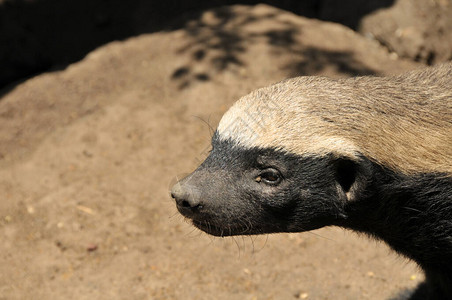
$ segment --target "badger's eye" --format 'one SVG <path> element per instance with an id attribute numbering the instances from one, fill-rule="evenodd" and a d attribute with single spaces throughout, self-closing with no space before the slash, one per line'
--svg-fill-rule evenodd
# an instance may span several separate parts
<path id="1" fill-rule="evenodd" d="M 279 171 L 273 168 L 269 168 L 264 170 L 255 178 L 256 182 L 262 182 L 268 184 L 274 185 L 279 183 L 281 180 L 281 175 Z"/>

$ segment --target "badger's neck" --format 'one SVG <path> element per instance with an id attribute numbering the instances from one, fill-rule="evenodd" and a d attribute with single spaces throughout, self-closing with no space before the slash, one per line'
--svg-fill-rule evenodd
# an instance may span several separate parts
<path id="1" fill-rule="evenodd" d="M 395 250 L 413 259 L 427 272 L 431 269 L 443 270 L 452 275 L 452 177 L 442 174 L 419 174 L 411 176 L 399 175 L 378 167 L 366 192 L 366 198 L 349 204 L 347 208 L 349 217 L 342 226 L 373 235 L 383 240 Z"/>

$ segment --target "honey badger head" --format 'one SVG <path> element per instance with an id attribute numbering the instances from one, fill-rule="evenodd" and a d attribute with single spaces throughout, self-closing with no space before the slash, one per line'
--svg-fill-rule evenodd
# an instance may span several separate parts
<path id="1" fill-rule="evenodd" d="M 367 170 L 359 165 L 360 157 L 352 142 L 342 138 L 322 125 L 323 121 L 306 109 L 299 98 L 290 90 L 291 82 L 286 82 L 269 88 L 259 90 L 241 99 L 224 115 L 212 140 L 212 149 L 210 154 L 197 170 L 174 186 L 172 193 L 176 200 L 179 211 L 185 216 L 192 219 L 194 225 L 210 234 L 223 236 L 228 235 L 302 231 L 309 230 L 328 225 L 339 219 L 345 218 L 344 205 L 360 187 L 359 179 Z"/>
<path id="2" fill-rule="evenodd" d="M 451 147 L 452 133 L 450 106 L 444 99 L 450 99 L 451 67 L 423 72 L 414 72 L 402 77 L 386 78 L 374 78 L 366 77 L 342 80 L 334 80 L 316 77 L 301 77 L 292 79 L 255 91 L 239 100 L 223 117 L 212 139 L 212 149 L 206 160 L 191 174 L 176 184 L 171 191 L 179 212 L 192 220 L 194 225 L 210 234 L 222 236 L 231 235 L 305 231 L 328 225 L 344 225 L 349 218 L 360 218 L 362 203 L 380 191 L 377 186 L 383 186 L 398 174 L 410 175 L 435 173 L 448 174 L 452 171 Z M 440 93 L 432 94 L 422 86 L 431 86 L 433 81 Z M 377 207 L 372 204 L 366 208 L 372 210 Z"/>
<path id="3" fill-rule="evenodd" d="M 219 236 L 279 232 L 293 232 L 309 230 L 331 224 L 338 219 L 346 217 L 343 209 L 347 199 L 347 195 L 356 181 L 358 165 L 352 161 L 331 156 L 317 157 L 302 157 L 271 148 L 244 148 L 231 139 L 222 140 L 218 131 L 212 141 L 213 149 L 208 157 L 197 170 L 174 186 L 172 193 L 177 203 L 178 210 L 185 216 L 192 219 L 194 225 L 208 233 Z"/>

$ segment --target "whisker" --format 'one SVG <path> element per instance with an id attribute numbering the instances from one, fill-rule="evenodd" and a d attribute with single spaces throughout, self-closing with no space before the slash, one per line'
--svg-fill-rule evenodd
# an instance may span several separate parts
<path id="1" fill-rule="evenodd" d="M 406 207 L 403 207 L 404 209 L 411 210 L 416 212 L 423 213 L 422 211 L 414 208 L 408 207 L 404 206 Z"/>
<path id="2" fill-rule="evenodd" d="M 175 217 L 176 216 L 182 216 L 179 214 L 180 213 L 176 211 L 174 214 L 169 217 L 169 219 L 171 219 Z"/>
<path id="3" fill-rule="evenodd" d="M 317 237 L 318 237 L 331 241 L 336 242 L 336 240 L 329 238 L 313 232 L 309 231 L 306 232 L 310 234 L 311 234 Z"/>
<path id="4" fill-rule="evenodd" d="M 192 116 L 198 119 L 207 125 L 209 129 L 209 133 L 211 138 L 212 138 L 215 131 L 213 127 L 209 122 L 210 122 L 210 115 L 207 121 L 202 118 L 198 116 Z"/>
<path id="5" fill-rule="evenodd" d="M 236 245 L 238 250 L 238 255 L 240 259 L 241 257 L 241 250 L 239 245 L 234 236 L 232 236 L 232 240 L 234 241 Z"/>
<path id="6" fill-rule="evenodd" d="M 251 241 L 252 247 L 252 254 L 253 254 L 257 253 L 255 251 L 255 245 L 254 241 L 255 241 L 253 238 L 253 236 L 249 236 Z"/>
<path id="7" fill-rule="evenodd" d="M 196 229 L 198 228 L 192 227 L 191 231 L 188 234 L 187 232 L 187 237 L 191 238 L 195 238 L 199 237 L 200 232 Z M 193 235 L 196 231 L 198 233 L 194 235 Z"/>
<path id="8" fill-rule="evenodd" d="M 268 235 L 267 233 L 265 242 L 262 248 L 261 247 L 261 251 L 267 244 L 269 236 L 269 233 Z"/>

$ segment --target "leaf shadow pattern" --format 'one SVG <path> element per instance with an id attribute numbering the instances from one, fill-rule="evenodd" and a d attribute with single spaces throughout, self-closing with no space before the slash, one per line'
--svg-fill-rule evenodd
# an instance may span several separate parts
<path id="1" fill-rule="evenodd" d="M 186 23 L 184 31 L 189 38 L 187 44 L 176 50 L 179 55 L 187 55 L 188 61 L 174 70 L 171 75 L 171 79 L 176 81 L 179 89 L 184 89 L 195 83 L 210 81 L 218 74 L 227 70 L 232 70 L 246 67 L 247 63 L 242 57 L 253 43 L 263 39 L 270 47 L 283 55 L 290 56 L 292 61 L 283 68 L 287 70 L 289 76 L 312 75 L 320 73 L 326 68 L 333 68 L 336 72 L 346 76 L 369 75 L 377 75 L 375 71 L 367 67 L 355 58 L 353 52 L 339 51 L 331 51 L 307 46 L 300 43 L 300 37 L 303 33 L 303 27 L 279 17 L 284 11 L 273 11 L 261 14 L 254 14 L 247 11 L 239 11 L 234 7 L 225 6 L 197 15 Z M 271 20 L 273 25 L 264 30 L 248 30 L 243 28 L 248 26 L 255 27 L 261 26 L 267 20 Z"/>
<path id="2" fill-rule="evenodd" d="M 289 71 L 290 76 L 315 75 L 320 73 L 327 68 L 333 68 L 335 72 L 348 76 L 355 76 L 378 75 L 378 73 L 374 70 L 369 68 L 354 58 L 354 54 L 347 51 L 332 51 L 309 47 L 298 51 L 300 59 L 284 67 Z"/>
<path id="3" fill-rule="evenodd" d="M 239 1 L 213 0 L 160 1 L 138 0 L 123 1 L 119 0 L 84 0 L 72 1 L 50 0 L 0 0 L 0 72 L 0 97 L 22 81 L 41 72 L 62 70 L 68 65 L 82 59 L 89 52 L 106 43 L 116 40 L 123 40 L 129 37 L 159 31 L 167 31 L 184 28 L 188 20 L 203 11 L 224 5 L 253 5 L 264 3 L 302 16 L 341 23 L 355 30 L 362 17 L 378 9 L 391 6 L 395 0 L 374 0 L 370 1 L 354 0 L 335 1 L 331 0 L 311 0 L 307 1 L 287 0 L 243 0 Z M 219 61 L 220 67 L 238 63 L 232 55 L 228 59 Z M 221 19 L 226 20 L 231 17 L 230 11 L 224 10 L 217 13 Z M 195 77 L 202 81 L 207 77 L 205 73 Z M 202 52 L 197 52 L 198 59 L 203 60 Z M 251 16 L 249 21 L 253 21 Z"/>
<path id="4" fill-rule="evenodd" d="M 177 54 L 184 54 L 189 53 L 192 60 L 190 64 L 184 65 L 173 71 L 171 78 L 179 80 L 179 88 L 182 89 L 188 87 L 195 81 L 207 81 L 211 79 L 211 75 L 206 72 L 195 72 L 193 69 L 196 64 L 207 61 L 210 68 L 216 71 L 223 71 L 227 69 L 231 66 L 243 66 L 246 64 L 240 59 L 238 54 L 245 51 L 245 44 L 246 37 L 240 34 L 238 26 L 228 26 L 228 22 L 236 16 L 231 7 L 223 7 L 212 11 L 211 15 L 204 17 L 201 13 L 197 15 L 195 19 L 188 22 L 185 26 L 185 32 L 190 38 L 191 42 L 177 50 Z"/>

